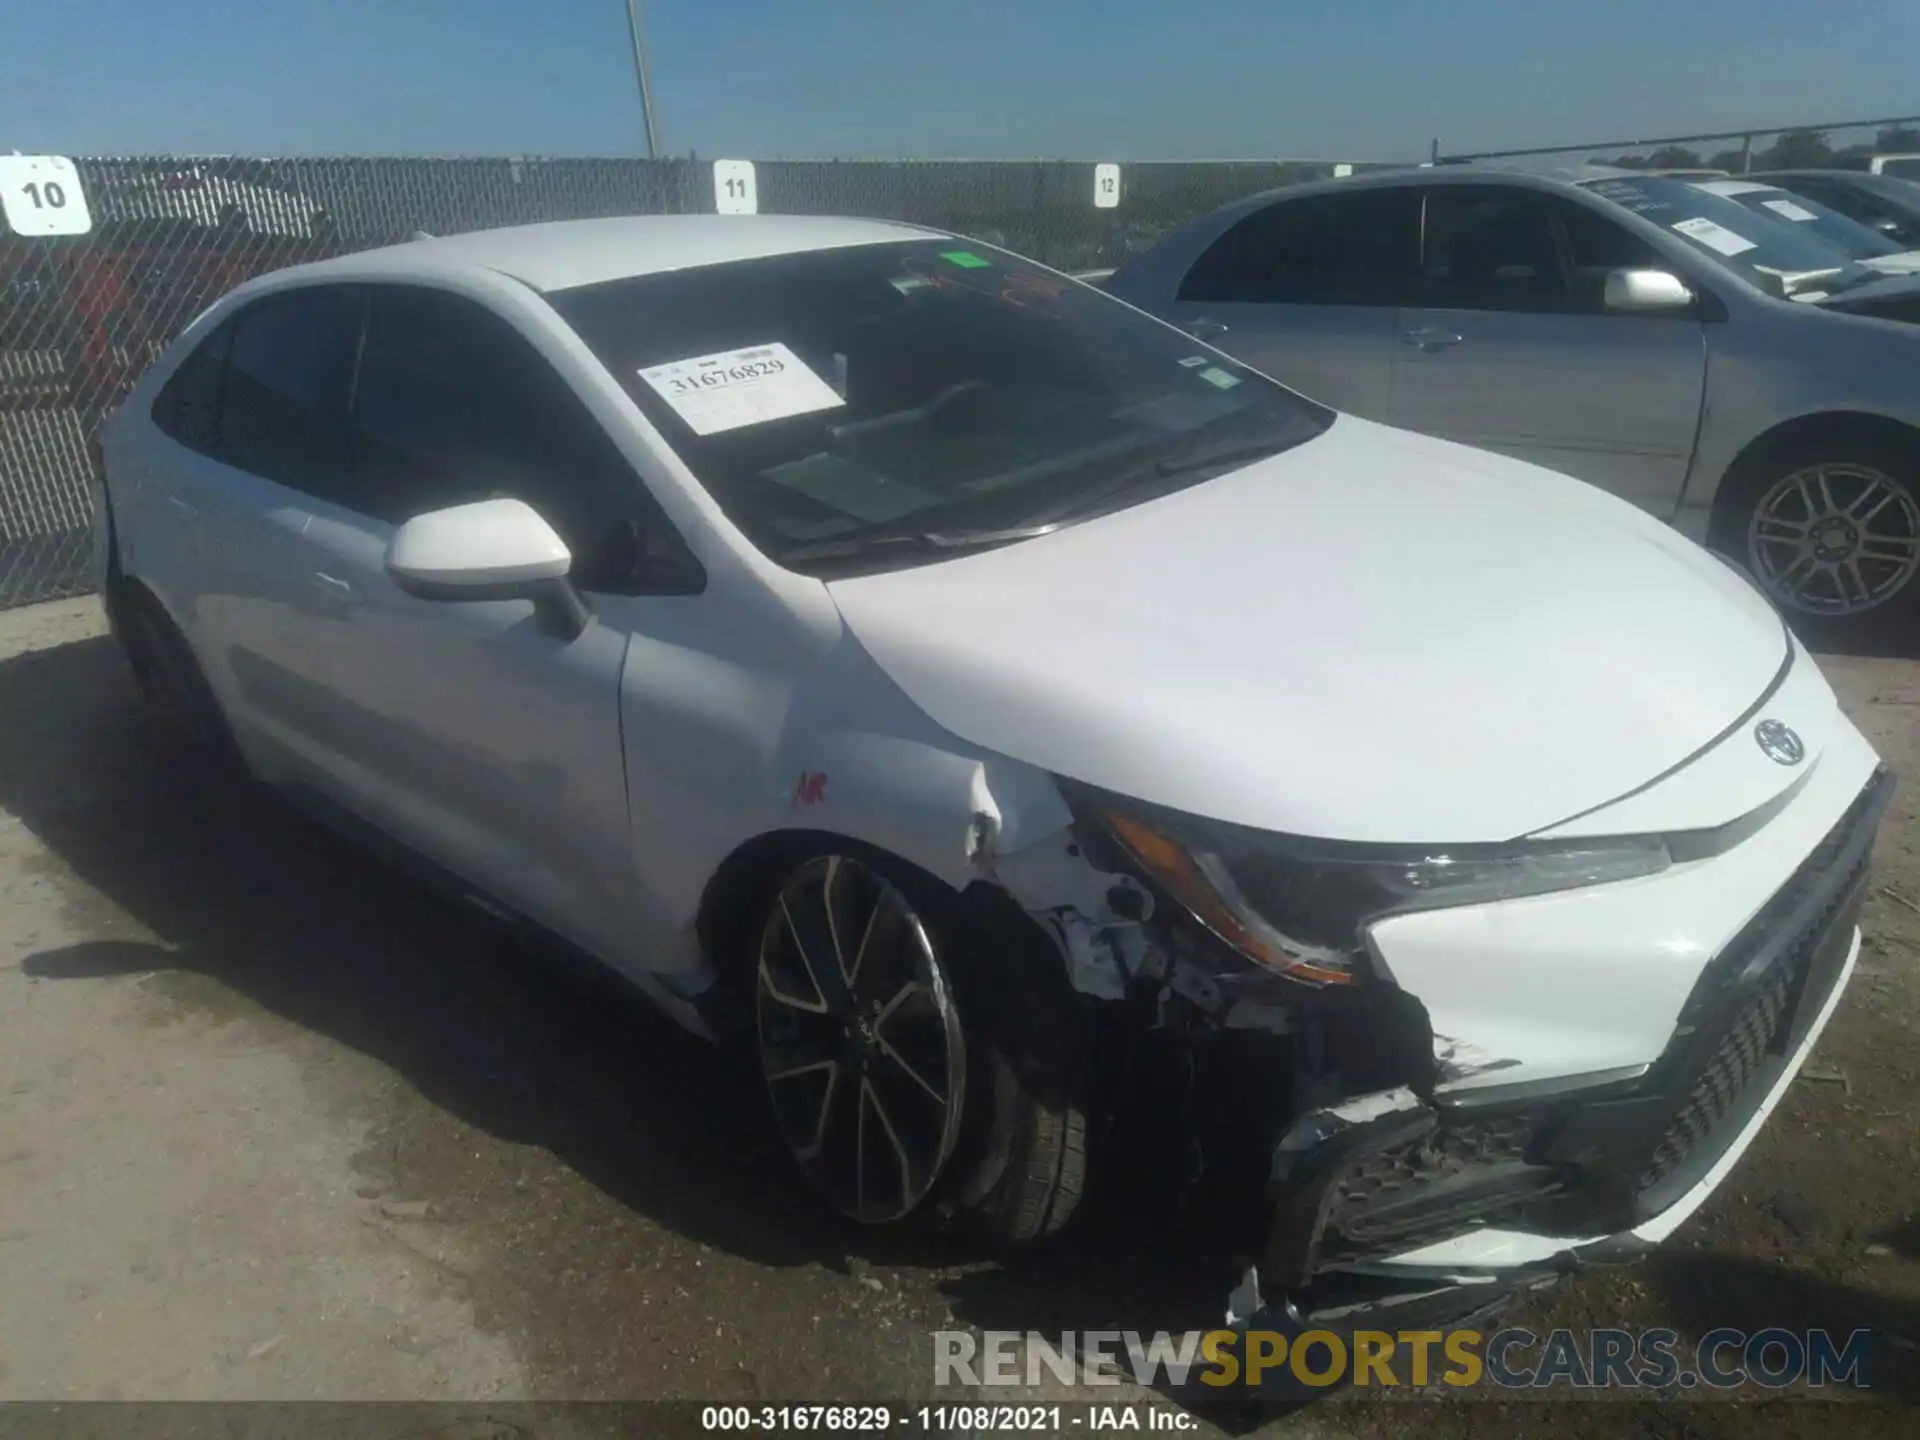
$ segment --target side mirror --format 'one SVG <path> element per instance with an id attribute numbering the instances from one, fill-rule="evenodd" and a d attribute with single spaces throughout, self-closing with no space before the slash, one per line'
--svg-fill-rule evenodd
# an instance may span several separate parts
<path id="1" fill-rule="evenodd" d="M 1689 287 L 1676 276 L 1666 271 L 1642 269 L 1618 269 L 1607 274 L 1604 291 L 1604 305 L 1611 310 L 1647 313 L 1684 311 L 1695 303 L 1695 296 Z"/>
<path id="2" fill-rule="evenodd" d="M 408 520 L 394 533 L 384 566 L 399 589 L 420 599 L 453 602 L 511 599 L 531 599 L 541 625 L 569 642 L 587 628 L 589 610 L 569 578 L 573 558 L 563 541 L 534 509 L 517 499 L 497 498 L 425 513 Z"/>

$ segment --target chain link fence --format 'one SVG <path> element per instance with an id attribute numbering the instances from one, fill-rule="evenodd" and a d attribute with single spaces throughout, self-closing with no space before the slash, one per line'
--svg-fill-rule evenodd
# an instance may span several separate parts
<path id="1" fill-rule="evenodd" d="M 233 286 L 265 271 L 410 238 L 557 219 L 716 210 L 715 167 L 693 158 L 660 160 L 355 158 L 278 160 L 185 157 L 75 160 L 92 226 L 84 234 L 33 238 L 0 227 L 0 609 L 89 590 L 90 435 L 142 372 L 194 317 Z M 769 213 L 862 215 L 930 225 L 1026 253 L 1065 270 L 1113 267 L 1177 223 L 1247 194 L 1336 173 L 1333 162 L 1248 161 L 1126 164 L 1106 207 L 1095 206 L 1096 166 L 1072 162 L 781 161 L 756 164 L 757 209 Z"/>

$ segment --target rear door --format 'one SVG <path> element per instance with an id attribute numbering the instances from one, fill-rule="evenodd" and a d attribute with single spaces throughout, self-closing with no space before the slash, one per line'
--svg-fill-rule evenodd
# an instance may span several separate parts
<path id="1" fill-rule="evenodd" d="M 1646 315 L 1610 312 L 1603 303 L 1606 275 L 1615 268 L 1672 268 L 1655 250 L 1598 210 L 1554 194 L 1521 187 L 1462 185 L 1429 188 L 1423 221 L 1419 302 L 1399 312 L 1389 418 L 1396 425 L 1515 456 L 1593 482 L 1663 517 L 1672 514 L 1686 477 L 1700 420 L 1706 361 L 1704 324 L 1697 313 Z"/>
<path id="2" fill-rule="evenodd" d="M 169 483 L 152 528 L 171 533 L 183 556 L 174 593 L 166 596 L 190 634 L 207 677 L 238 725 L 295 757 L 313 760 L 312 721 L 318 701 L 314 654 L 300 648 L 300 611 L 309 603 L 301 538 L 309 517 L 308 496 L 339 484 L 346 460 L 345 411 L 366 296 L 357 286 L 316 286 L 270 294 L 240 309 L 191 356 L 158 398 L 155 418 L 176 440 L 165 460 Z"/>
<path id="3" fill-rule="evenodd" d="M 1412 188 L 1327 193 L 1276 202 L 1241 219 L 1203 254 L 1182 280 L 1170 318 L 1198 336 L 1325 405 L 1378 420 L 1388 417 L 1397 308 L 1409 301 L 1417 272 L 1419 191 Z"/>

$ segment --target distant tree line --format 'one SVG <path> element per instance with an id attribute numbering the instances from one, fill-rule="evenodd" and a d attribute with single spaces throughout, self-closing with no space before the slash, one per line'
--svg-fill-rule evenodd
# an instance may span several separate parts
<path id="1" fill-rule="evenodd" d="M 1920 128 L 1899 125 L 1880 128 L 1871 144 L 1859 143 L 1835 149 L 1825 131 L 1799 130 L 1780 133 L 1771 145 L 1753 150 L 1747 168 L 1755 170 L 1810 168 L 1865 168 L 1866 160 L 1876 153 L 1920 153 Z M 1743 169 L 1743 152 L 1737 147 L 1704 155 L 1685 146 L 1661 147 L 1644 156 L 1592 157 L 1595 163 L 1633 169 L 1679 169 L 1706 168 L 1738 173 Z"/>

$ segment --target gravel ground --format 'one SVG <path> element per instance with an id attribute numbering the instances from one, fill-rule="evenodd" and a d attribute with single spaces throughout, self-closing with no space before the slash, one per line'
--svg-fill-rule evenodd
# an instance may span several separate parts
<path id="1" fill-rule="evenodd" d="M 144 733 L 130 681 L 89 600 L 0 613 L 0 1399 L 429 1400 L 908 1398 L 928 1393 L 933 1328 L 1159 1328 L 1218 1306 L 1219 1276 L 1084 1245 L 1006 1271 L 918 1247 L 889 1250 L 821 1219 L 787 1177 L 750 1090 L 724 1064 L 594 971 L 433 896 L 257 793 L 210 793 Z M 1876 1328 L 1885 1379 L 1905 1386 L 1920 1328 L 1920 1199 L 1914 1018 L 1920 1011 L 1920 859 L 1912 828 L 1920 787 L 1904 784 L 1881 834 L 1861 968 L 1813 1064 L 1723 1192 L 1660 1255 L 1631 1269 L 1584 1276 L 1514 1317 L 1539 1332 L 1554 1326 Z M 1330 1401 L 1287 1416 L 1208 1415 L 1202 1430 L 1296 1435 L 1612 1435 L 1913 1434 L 1913 1412 L 1880 1405 L 1692 1404 L 1658 1416 L 1638 1404 L 1519 1405 L 1479 1400 L 1445 1406 Z M 1834 656 L 1824 661 L 1849 710 L 1903 776 L 1920 771 L 1920 666 L 1908 659 Z"/>

